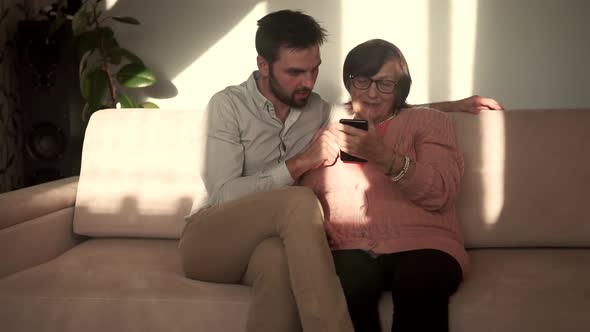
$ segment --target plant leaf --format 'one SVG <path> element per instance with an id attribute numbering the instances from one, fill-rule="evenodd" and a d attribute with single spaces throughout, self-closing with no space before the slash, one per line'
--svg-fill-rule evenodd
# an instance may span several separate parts
<path id="1" fill-rule="evenodd" d="M 121 64 L 122 58 L 121 54 L 117 51 L 120 48 L 115 48 L 115 49 L 110 51 L 108 55 L 108 61 L 110 64 L 117 65 Z"/>
<path id="2" fill-rule="evenodd" d="M 109 78 L 107 72 L 100 68 L 96 68 L 85 72 L 82 78 L 82 94 L 85 99 L 90 106 L 94 107 L 98 107 L 101 103 L 106 91 L 107 91 L 108 87 Z"/>
<path id="3" fill-rule="evenodd" d="M 123 23 L 135 25 L 140 25 L 140 22 L 136 19 L 135 18 L 126 16 L 127 17 L 112 17 L 112 19 L 121 23 Z"/>
<path id="4" fill-rule="evenodd" d="M 127 87 L 134 88 L 141 88 L 149 86 L 155 84 L 156 80 L 154 73 L 149 69 L 142 64 L 135 63 L 131 63 L 122 67 L 117 74 L 117 78 L 118 82 Z"/>
<path id="5" fill-rule="evenodd" d="M 138 107 L 136 103 L 126 94 L 122 93 L 119 93 L 118 96 L 117 101 L 121 104 L 121 108 L 136 108 Z"/>
<path id="6" fill-rule="evenodd" d="M 78 36 L 82 34 L 87 31 L 89 27 L 90 17 L 90 13 L 85 11 L 85 6 L 82 6 L 75 14 L 72 19 L 72 28 L 74 36 Z"/>
<path id="7" fill-rule="evenodd" d="M 97 29 L 96 30 L 100 36 L 100 37 L 105 38 L 113 38 L 114 36 L 114 31 L 109 27 L 101 27 Z"/>
<path id="8" fill-rule="evenodd" d="M 110 52 L 112 49 L 119 48 L 119 45 L 116 39 L 115 39 L 113 30 L 109 27 L 102 27 L 96 30 L 99 37 L 98 44 L 94 46 L 97 48 L 102 47 L 105 51 Z"/>
<path id="9" fill-rule="evenodd" d="M 144 102 L 139 105 L 139 106 L 143 108 L 159 109 L 159 106 L 156 104 L 152 102 Z"/>
<path id="10" fill-rule="evenodd" d="M 89 56 L 91 55 L 91 51 L 87 51 L 81 58 L 79 63 L 78 74 L 79 78 L 82 78 L 84 72 L 86 71 L 88 63 L 87 61 Z"/>
<path id="11" fill-rule="evenodd" d="M 110 50 L 109 56 L 108 54 L 110 61 L 110 63 L 118 65 L 125 58 L 129 61 L 127 62 L 142 64 L 143 66 L 143 61 L 137 56 L 128 50 L 124 48 L 117 47 Z"/>
<path id="12" fill-rule="evenodd" d="M 77 55 L 79 59 L 89 51 L 94 51 L 97 47 L 99 42 L 98 35 L 96 30 L 91 30 L 86 32 L 76 37 L 75 42 L 76 49 Z"/>
<path id="13" fill-rule="evenodd" d="M 57 31 L 59 31 L 61 28 L 67 21 L 66 17 L 64 13 L 60 11 L 56 14 L 56 18 L 50 24 L 48 32 L 48 37 L 49 39 L 53 38 Z"/>
<path id="14" fill-rule="evenodd" d="M 86 103 L 82 111 L 82 119 L 84 122 L 88 122 L 92 114 L 98 110 L 99 108 L 99 106 L 91 106 L 90 104 Z"/>
<path id="15" fill-rule="evenodd" d="M 121 48 L 116 48 L 118 49 L 113 49 L 111 52 L 111 56 L 120 56 L 125 58 L 130 61 L 128 62 L 144 65 L 143 61 L 136 55 L 128 50 L 129 49 Z"/>

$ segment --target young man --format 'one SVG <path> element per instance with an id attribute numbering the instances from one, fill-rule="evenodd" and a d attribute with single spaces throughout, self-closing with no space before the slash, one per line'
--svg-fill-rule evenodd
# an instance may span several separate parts
<path id="1" fill-rule="evenodd" d="M 179 245 L 185 274 L 190 278 L 221 283 L 242 283 L 253 287 L 253 293 L 246 331 L 300 331 L 302 327 L 306 331 L 353 331 L 345 300 L 334 266 L 323 228 L 323 210 L 310 189 L 292 186 L 307 170 L 333 164 L 339 154 L 339 148 L 329 130 L 313 141 L 317 131 L 329 122 L 332 106 L 312 92 L 321 65 L 320 48 L 326 38 L 326 32 L 313 18 L 300 12 L 284 10 L 269 14 L 258 21 L 256 43 L 258 69 L 241 85 L 229 87 L 211 97 L 207 111 L 208 132 L 203 179 L 209 195 L 209 202 L 189 219 Z M 442 108 L 472 111 L 488 106 L 490 100 L 476 96 L 459 101 L 440 104 Z"/>

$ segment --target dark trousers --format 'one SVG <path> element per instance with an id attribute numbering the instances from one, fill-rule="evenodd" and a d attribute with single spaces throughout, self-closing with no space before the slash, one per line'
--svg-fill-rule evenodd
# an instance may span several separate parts
<path id="1" fill-rule="evenodd" d="M 352 321 L 356 332 L 381 332 L 378 310 L 379 299 L 383 291 L 391 291 L 394 305 L 392 332 L 425 331 L 433 332 L 449 330 L 448 317 L 448 304 L 450 296 L 456 291 L 462 279 L 462 269 L 454 258 L 446 253 L 438 250 L 425 249 L 382 255 L 374 258 L 363 250 L 339 250 L 333 252 L 335 266 L 343 287 Z"/>

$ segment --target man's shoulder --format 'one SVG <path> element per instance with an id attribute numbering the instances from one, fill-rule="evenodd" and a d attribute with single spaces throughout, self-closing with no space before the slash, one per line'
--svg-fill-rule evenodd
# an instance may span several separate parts
<path id="1" fill-rule="evenodd" d="M 217 92 L 211 97 L 211 100 L 216 100 L 232 98 L 242 98 L 248 95 L 249 93 L 246 85 L 247 81 L 237 85 L 232 85 L 228 86 Z"/>

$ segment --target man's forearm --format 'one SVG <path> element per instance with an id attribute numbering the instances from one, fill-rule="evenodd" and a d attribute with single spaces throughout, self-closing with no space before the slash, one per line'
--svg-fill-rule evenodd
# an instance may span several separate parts
<path id="1" fill-rule="evenodd" d="M 424 106 L 436 109 L 445 112 L 466 112 L 476 114 L 483 110 L 503 110 L 504 108 L 500 103 L 495 100 L 491 98 L 482 97 L 477 95 L 473 95 L 473 96 L 466 98 L 454 101 L 446 101 L 420 105 L 413 105 L 414 107 L 419 106 Z"/>
<path id="2" fill-rule="evenodd" d="M 286 161 L 286 165 L 289 172 L 294 180 L 298 180 L 303 174 L 309 170 L 309 168 L 301 157 L 301 155 L 297 155 Z"/>
<path id="3" fill-rule="evenodd" d="M 223 203 L 232 200 L 261 191 L 267 191 L 282 188 L 293 184 L 295 182 L 284 164 L 280 164 L 270 169 L 264 170 L 252 175 L 246 176 L 242 176 L 228 180 L 209 181 L 205 181 L 207 189 L 211 196 L 211 200 L 215 204 Z M 220 185 L 208 184 L 212 182 L 224 182 Z"/>

